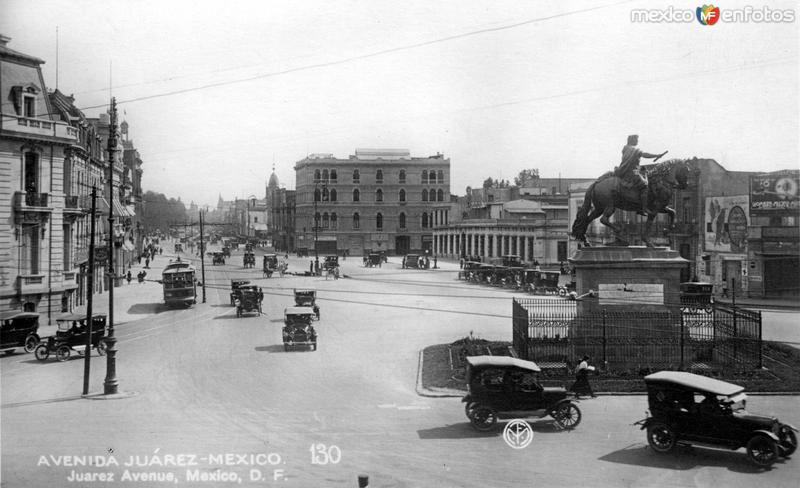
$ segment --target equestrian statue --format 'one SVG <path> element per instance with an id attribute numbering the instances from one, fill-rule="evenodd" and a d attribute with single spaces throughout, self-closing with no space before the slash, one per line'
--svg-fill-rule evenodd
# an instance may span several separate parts
<path id="1" fill-rule="evenodd" d="M 651 247 L 648 237 L 652 223 L 659 213 L 669 214 L 670 227 L 674 226 L 675 210 L 669 207 L 675 190 L 687 188 L 689 168 L 686 160 L 674 159 L 655 164 L 640 167 L 640 158 L 654 159 L 654 163 L 667 153 L 655 154 L 646 153 L 637 147 L 638 135 L 630 135 L 622 151 L 622 162 L 615 169 L 602 175 L 587 189 L 583 203 L 577 214 L 572 226 L 572 236 L 586 246 L 590 246 L 585 234 L 590 223 L 599 217 L 601 222 L 615 233 L 616 239 L 612 246 L 627 246 L 628 242 L 621 238 L 622 229 L 610 220 L 617 209 L 636 212 L 647 217 L 641 237 L 644 244 Z"/>

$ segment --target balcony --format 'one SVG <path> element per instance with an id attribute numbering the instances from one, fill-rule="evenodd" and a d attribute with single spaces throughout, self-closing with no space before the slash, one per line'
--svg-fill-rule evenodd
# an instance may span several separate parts
<path id="1" fill-rule="evenodd" d="M 45 274 L 28 274 L 26 275 L 18 275 L 18 289 L 20 294 L 28 294 L 43 293 L 47 291 L 47 280 Z"/>
<path id="2" fill-rule="evenodd" d="M 13 205 L 15 213 L 15 221 L 17 224 L 32 223 L 39 223 L 47 220 L 53 209 L 49 205 L 49 196 L 47 193 L 27 192 L 15 192 L 14 196 Z"/>
<path id="3" fill-rule="evenodd" d="M 66 123 L 44 119 L 24 117 L 11 114 L 2 114 L 2 130 L 12 132 L 33 136 L 62 139 L 69 142 L 74 142 L 78 140 L 78 130 Z"/>

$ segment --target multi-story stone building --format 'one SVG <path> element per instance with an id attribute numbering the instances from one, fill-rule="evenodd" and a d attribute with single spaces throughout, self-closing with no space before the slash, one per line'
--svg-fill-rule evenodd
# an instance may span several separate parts
<path id="1" fill-rule="evenodd" d="M 400 254 L 433 249 L 433 227 L 436 216 L 435 209 L 450 200 L 450 161 L 439 154 L 428 157 L 411 157 L 408 150 L 374 149 L 358 149 L 347 159 L 334 158 L 332 154 L 312 154 L 296 163 L 296 248 L 307 248 L 312 255 L 315 249 L 321 254 L 347 252 L 351 255 L 361 255 L 369 250 Z"/>
<path id="2" fill-rule="evenodd" d="M 276 250 L 288 253 L 295 251 L 295 224 L 296 202 L 296 192 L 280 187 L 278 179 L 273 168 L 266 190 L 266 200 L 269 214 L 267 220 L 269 235 L 272 245 Z"/>
<path id="3" fill-rule="evenodd" d="M 65 251 L 70 241 L 64 238 L 65 227 L 71 227 L 69 216 L 76 203 L 67 197 L 64 187 L 65 152 L 78 141 L 78 130 L 59 120 L 51 105 L 41 71 L 42 60 L 8 48 L 9 37 L 0 35 L 0 310 L 22 309 L 42 313 L 42 322 L 47 323 L 68 306 L 68 293 L 77 287 L 72 259 Z"/>

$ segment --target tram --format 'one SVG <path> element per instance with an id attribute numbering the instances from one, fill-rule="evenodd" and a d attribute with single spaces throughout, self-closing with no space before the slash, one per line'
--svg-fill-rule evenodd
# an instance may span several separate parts
<path id="1" fill-rule="evenodd" d="M 179 258 L 170 261 L 163 271 L 161 283 L 162 283 L 165 303 L 169 306 L 190 306 L 196 302 L 196 285 L 195 270 L 189 261 L 183 260 Z"/>

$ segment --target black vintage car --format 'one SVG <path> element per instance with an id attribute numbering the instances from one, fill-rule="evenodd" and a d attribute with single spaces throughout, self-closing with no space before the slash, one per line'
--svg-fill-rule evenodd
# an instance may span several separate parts
<path id="1" fill-rule="evenodd" d="M 472 356 L 467 358 L 468 365 L 466 374 L 468 393 L 462 400 L 465 404 L 465 412 L 473 427 L 480 431 L 492 430 L 499 418 L 542 418 L 549 415 L 554 419 L 557 426 L 564 429 L 573 429 L 580 423 L 582 416 L 581 411 L 574 402 L 574 396 L 562 387 L 544 387 L 539 384 L 535 375 L 542 370 L 533 362 L 505 356 Z"/>
<path id="2" fill-rule="evenodd" d="M 235 302 L 237 317 L 241 317 L 246 313 L 256 312 L 260 315 L 262 311 L 263 292 L 260 287 L 253 285 L 241 285 L 237 291 Z"/>
<path id="3" fill-rule="evenodd" d="M 324 257 L 324 260 L 322 265 L 322 269 L 326 271 L 331 271 L 335 268 L 339 266 L 338 260 L 338 256 L 334 255 L 329 255 Z"/>
<path id="4" fill-rule="evenodd" d="M 255 267 L 256 259 L 255 260 L 255 255 L 254 253 L 250 251 L 246 251 L 243 256 L 243 266 L 246 268 L 251 268 Z"/>
<path id="5" fill-rule="evenodd" d="M 235 301 L 238 299 L 240 287 L 251 284 L 249 280 L 231 280 L 231 284 L 230 303 L 231 306 L 235 306 Z"/>
<path id="6" fill-rule="evenodd" d="M 311 307 L 318 321 L 320 318 L 320 310 L 318 305 L 316 305 L 316 291 L 308 289 L 294 289 L 294 294 L 295 306 L 300 307 Z"/>
<path id="7" fill-rule="evenodd" d="M 219 264 L 224 265 L 225 263 L 225 255 L 221 252 L 213 252 L 212 255 L 212 264 L 215 265 Z"/>
<path id="8" fill-rule="evenodd" d="M 89 333 L 86 313 L 65 314 L 56 319 L 58 329 L 55 336 L 51 336 L 37 346 L 35 350 L 35 356 L 37 360 L 46 361 L 51 354 L 55 354 L 57 361 L 66 361 L 70 356 L 71 352 L 85 353 L 87 337 Z M 105 341 L 106 331 L 106 314 L 93 314 L 90 343 L 91 347 L 96 349 L 99 355 L 105 355 L 107 345 Z"/>
<path id="9" fill-rule="evenodd" d="M 702 310 L 708 313 L 712 312 L 714 300 L 713 299 L 713 284 L 705 282 L 685 282 L 680 284 L 680 296 L 681 308 L 685 309 L 693 313 Z"/>
<path id="10" fill-rule="evenodd" d="M 15 348 L 22 347 L 28 353 L 33 352 L 39 344 L 40 340 L 38 333 L 39 321 L 39 313 L 16 311 L 11 311 L 0 314 L 0 350 L 4 350 L 7 354 L 13 352 Z"/>
<path id="11" fill-rule="evenodd" d="M 745 446 L 749 461 L 760 467 L 769 467 L 781 457 L 789 457 L 797 448 L 796 428 L 788 424 L 783 424 L 773 417 L 753 414 L 745 410 L 746 398 L 743 387 L 707 377 L 686 372 L 662 371 L 644 377 L 647 388 L 650 416 L 636 423 L 647 431 L 648 444 L 656 453 L 666 453 L 672 450 L 676 444 L 699 444 L 735 450 Z"/>
<path id="12" fill-rule="evenodd" d="M 229 257 L 231 256 L 231 252 L 230 247 L 226 246 L 224 246 L 221 251 L 223 255 L 223 257 Z"/>
<path id="13" fill-rule="evenodd" d="M 297 306 L 286 308 L 284 314 L 284 327 L 282 331 L 284 346 L 285 351 L 301 346 L 307 346 L 312 350 L 316 350 L 317 344 L 317 333 L 312 323 L 315 312 L 311 307 Z"/>
<path id="14" fill-rule="evenodd" d="M 383 263 L 383 258 L 380 254 L 376 253 L 370 253 L 364 257 L 363 261 L 365 267 L 378 267 Z"/>
<path id="15" fill-rule="evenodd" d="M 418 269 L 423 267 L 423 265 L 420 261 L 420 255 L 416 254 L 406 254 L 402 262 L 402 268 L 407 269 L 412 268 L 416 268 Z"/>

